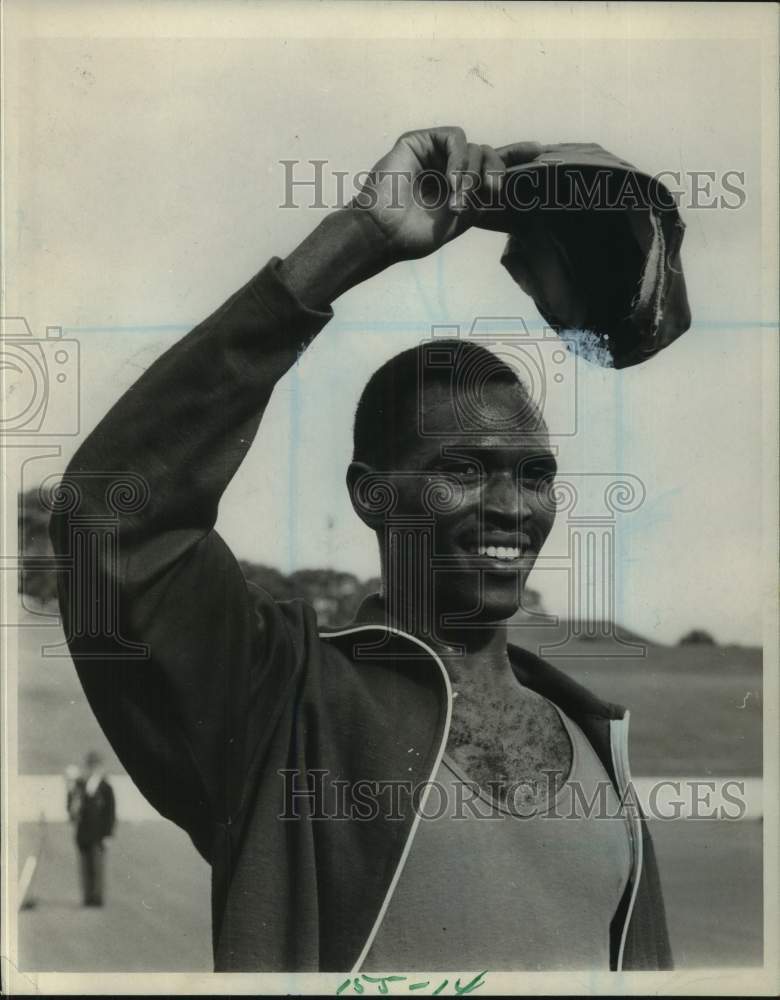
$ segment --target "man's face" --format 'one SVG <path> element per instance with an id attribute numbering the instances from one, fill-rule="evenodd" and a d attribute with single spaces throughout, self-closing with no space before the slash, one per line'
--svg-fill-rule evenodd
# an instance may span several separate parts
<path id="1" fill-rule="evenodd" d="M 421 437 L 412 406 L 396 423 L 401 442 L 388 477 L 398 494 L 392 520 L 432 523 L 433 543 L 430 561 L 434 608 L 439 619 L 448 614 L 468 616 L 471 621 L 500 621 L 511 617 L 519 608 L 522 589 L 556 518 L 551 491 L 556 468 L 546 427 L 537 413 L 529 414 L 528 402 L 519 387 L 501 382 L 490 384 L 480 400 L 478 417 L 464 433 L 448 385 L 434 384 L 426 388 L 423 405 L 426 435 Z M 421 570 L 429 557 L 425 544 L 411 558 Z M 517 414 L 525 413 L 519 427 Z"/>

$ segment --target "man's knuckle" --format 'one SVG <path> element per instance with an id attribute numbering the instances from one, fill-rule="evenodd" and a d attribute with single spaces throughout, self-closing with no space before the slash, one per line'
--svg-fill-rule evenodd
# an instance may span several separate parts
<path id="1" fill-rule="evenodd" d="M 429 130 L 423 129 L 408 129 L 401 134 L 396 141 L 396 144 L 407 142 L 428 134 Z"/>

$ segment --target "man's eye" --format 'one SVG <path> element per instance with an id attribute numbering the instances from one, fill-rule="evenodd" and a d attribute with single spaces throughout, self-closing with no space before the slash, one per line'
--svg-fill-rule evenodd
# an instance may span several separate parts
<path id="1" fill-rule="evenodd" d="M 459 476 L 477 476 L 480 472 L 480 468 L 476 463 L 470 462 L 460 462 L 449 464 L 442 470 Z"/>
<path id="2" fill-rule="evenodd" d="M 537 482 L 551 482 L 554 477 L 554 470 L 548 465 L 544 463 L 529 463 L 521 467 L 520 472 L 521 479 Z"/>

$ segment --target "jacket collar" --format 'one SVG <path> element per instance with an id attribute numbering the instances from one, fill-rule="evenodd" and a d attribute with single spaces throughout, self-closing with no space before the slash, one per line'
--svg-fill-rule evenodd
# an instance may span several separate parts
<path id="1" fill-rule="evenodd" d="M 513 644 L 508 644 L 508 653 L 515 675 L 520 683 L 551 701 L 576 720 L 588 717 L 609 720 L 622 719 L 627 712 L 623 706 L 600 699 L 565 673 L 531 652 Z M 367 596 L 362 602 L 357 612 L 353 625 L 374 625 L 384 628 L 388 627 L 385 605 L 381 596 L 376 593 Z"/>

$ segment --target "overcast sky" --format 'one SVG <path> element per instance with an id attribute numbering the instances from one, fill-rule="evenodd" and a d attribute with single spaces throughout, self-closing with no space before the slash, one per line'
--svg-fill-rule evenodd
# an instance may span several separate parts
<path id="1" fill-rule="evenodd" d="M 110 17 L 92 22 L 105 37 L 85 37 L 78 18 L 33 25 L 39 35 L 13 49 L 8 71 L 20 103 L 9 137 L 6 196 L 6 314 L 26 316 L 36 335 L 56 323 L 79 341 L 81 352 L 81 430 L 88 431 L 152 360 L 276 254 L 286 254 L 325 214 L 312 208 L 283 209 L 283 159 L 327 159 L 335 171 L 369 168 L 405 129 L 459 123 L 471 139 L 496 145 L 522 139 L 596 142 L 648 171 L 714 171 L 716 196 L 725 171 L 743 172 L 746 201 L 739 210 L 686 208 L 683 260 L 694 321 L 691 332 L 649 363 L 617 374 L 579 363 L 569 382 L 578 386 L 578 432 L 559 442 L 561 470 L 638 477 L 647 493 L 639 511 L 617 519 L 616 615 L 628 626 L 657 640 L 674 641 L 689 627 L 705 627 L 725 642 L 761 640 L 762 367 L 773 362 L 767 347 L 772 303 L 762 303 L 761 49 L 756 38 L 707 38 L 703 29 L 671 42 L 636 16 L 611 13 L 611 40 L 593 38 L 593 24 L 570 14 L 570 39 L 555 38 L 532 9 L 452 7 L 452 22 L 419 20 L 421 39 L 353 38 L 359 7 L 337 7 L 328 25 L 337 38 L 300 38 L 318 11 L 308 7 L 283 26 L 243 5 L 226 4 L 221 38 L 143 38 L 143 32 L 204 34 L 203 6 L 172 3 L 156 22 L 141 3 L 128 30 L 117 31 Z M 423 339 L 436 323 L 459 324 L 465 333 L 476 316 L 516 316 L 538 324 L 536 308 L 500 267 L 501 235 L 473 231 L 430 259 L 397 266 L 339 300 L 334 320 L 276 391 L 258 440 L 223 501 L 219 527 L 238 555 L 288 569 L 330 565 L 366 576 L 378 572 L 374 541 L 352 512 L 343 483 L 355 403 L 366 378 L 386 358 Z M 551 611 L 567 614 L 567 573 L 540 568 L 531 579 Z M 26 483 L 63 465 L 75 443 L 66 439 L 59 457 L 29 464 Z M 565 554 L 569 527 L 562 516 L 550 540 L 548 554 Z M 393 5 L 406 33 L 415 9 Z M 390 30 L 385 7 L 371 22 L 375 31 Z M 569 400 L 553 398 L 550 413 L 563 413 Z M 495 37 L 451 38 L 457 32 Z M 701 25 L 713 11 L 702 4 Z"/>

